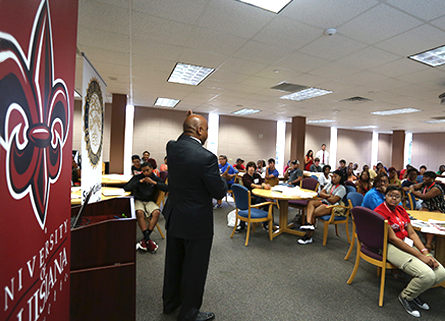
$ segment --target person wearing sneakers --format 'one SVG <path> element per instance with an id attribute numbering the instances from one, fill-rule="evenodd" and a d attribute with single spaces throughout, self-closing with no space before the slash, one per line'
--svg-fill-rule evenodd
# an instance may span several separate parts
<path id="1" fill-rule="evenodd" d="M 420 313 L 417 309 L 430 310 L 429 305 L 421 300 L 419 296 L 423 292 L 445 280 L 445 269 L 428 251 L 411 225 L 409 215 L 403 207 L 398 205 L 402 199 L 402 188 L 395 186 L 388 186 L 386 190 L 385 201 L 374 210 L 388 221 L 389 225 L 388 243 L 387 260 L 412 277 L 408 284 L 397 297 L 407 313 L 415 317 L 420 317 Z"/>
<path id="2" fill-rule="evenodd" d="M 317 217 L 330 214 L 333 209 L 335 216 L 345 216 L 345 208 L 341 207 L 328 208 L 329 205 L 344 205 L 342 200 L 347 192 L 344 183 L 346 177 L 342 170 L 336 170 L 333 174 L 332 180 L 319 194 L 320 200 L 312 200 L 308 202 L 307 209 L 307 222 L 300 227 L 301 230 L 307 230 L 306 234 L 300 239 L 297 242 L 302 245 L 309 244 L 313 242 L 312 236 L 315 229 L 314 224 Z"/>
<path id="3" fill-rule="evenodd" d="M 168 187 L 161 178 L 157 177 L 153 172 L 153 166 L 149 161 L 141 165 L 142 173 L 134 176 L 132 178 L 129 182 L 124 185 L 124 190 L 132 192 L 135 202 L 135 207 L 138 224 L 144 236 L 142 240 L 136 245 L 136 249 L 139 249 L 153 253 L 157 250 L 158 246 L 154 241 L 150 239 L 150 235 L 157 224 L 160 212 L 159 208 L 156 203 L 155 204 L 158 191 L 159 190 L 166 192 L 168 191 Z M 150 218 L 149 223 L 147 222 L 146 218 Z"/>

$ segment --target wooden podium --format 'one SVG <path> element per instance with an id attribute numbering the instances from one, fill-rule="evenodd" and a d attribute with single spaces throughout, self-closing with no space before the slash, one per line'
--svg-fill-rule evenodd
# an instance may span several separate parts
<path id="1" fill-rule="evenodd" d="M 133 197 L 122 197 L 90 204 L 85 207 L 79 227 L 71 231 L 70 306 L 70 321 L 103 320 L 111 321 L 135 320 L 136 272 L 135 258 L 136 222 Z M 76 206 L 71 209 L 71 216 L 77 215 L 80 206 Z"/>

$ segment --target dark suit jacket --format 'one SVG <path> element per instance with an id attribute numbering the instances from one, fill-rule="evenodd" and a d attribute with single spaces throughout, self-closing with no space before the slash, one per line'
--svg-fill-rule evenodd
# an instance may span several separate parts
<path id="1" fill-rule="evenodd" d="M 168 183 L 169 189 L 169 195 L 163 211 L 166 221 L 166 228 L 170 236 L 192 240 L 213 237 L 213 209 L 212 198 L 218 199 L 222 199 L 225 195 L 227 191 L 227 184 L 225 179 L 221 177 L 219 169 L 217 157 L 212 153 L 203 147 L 199 142 L 187 135 L 181 135 L 177 141 L 171 141 L 167 143 L 167 155 L 169 171 Z"/>

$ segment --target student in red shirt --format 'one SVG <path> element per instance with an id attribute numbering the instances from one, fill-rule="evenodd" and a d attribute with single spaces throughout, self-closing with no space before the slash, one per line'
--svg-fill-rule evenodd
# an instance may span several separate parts
<path id="1" fill-rule="evenodd" d="M 429 310 L 429 305 L 420 299 L 419 295 L 433 286 L 442 282 L 445 280 L 445 269 L 439 262 L 434 259 L 428 251 L 411 225 L 408 214 L 402 206 L 398 205 L 402 198 L 402 189 L 396 186 L 388 186 L 386 190 L 385 201 L 373 210 L 385 218 L 388 222 L 390 227 L 388 237 L 388 247 L 387 260 L 412 277 L 411 280 L 398 296 L 399 301 L 409 314 L 416 317 L 421 317 L 418 308 Z"/>

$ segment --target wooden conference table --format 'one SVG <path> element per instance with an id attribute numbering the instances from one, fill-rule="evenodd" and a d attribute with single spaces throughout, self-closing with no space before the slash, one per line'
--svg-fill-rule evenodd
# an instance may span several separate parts
<path id="1" fill-rule="evenodd" d="M 131 195 L 131 192 L 121 192 L 124 190 L 120 188 L 108 187 L 102 187 L 102 191 L 101 200 L 107 200 L 112 199 L 118 197 L 127 196 Z M 81 203 L 81 188 L 79 187 L 72 187 L 71 190 L 71 205 L 80 205 Z M 105 193 L 106 195 L 103 194 Z"/>
<path id="2" fill-rule="evenodd" d="M 274 238 L 282 233 L 286 233 L 301 236 L 307 234 L 304 232 L 292 229 L 294 223 L 288 224 L 288 200 L 302 200 L 303 198 L 296 196 L 287 195 L 279 192 L 275 192 L 271 190 L 257 189 L 252 190 L 253 195 L 265 198 L 266 199 L 273 199 L 278 201 L 279 205 L 280 212 L 279 223 L 279 229 L 275 231 L 272 236 Z M 313 199 L 317 197 L 317 192 L 311 191 L 312 190 L 300 189 L 303 191 L 311 193 L 313 197 L 308 199 Z"/>
<path id="3" fill-rule="evenodd" d="M 428 222 L 429 219 L 441 221 L 445 221 L 445 214 L 435 212 L 410 210 L 406 212 L 416 219 Z M 434 234 L 436 235 L 435 252 L 434 256 L 441 264 L 445 266 L 445 235 Z M 445 281 L 440 284 L 440 286 L 445 287 Z"/>

